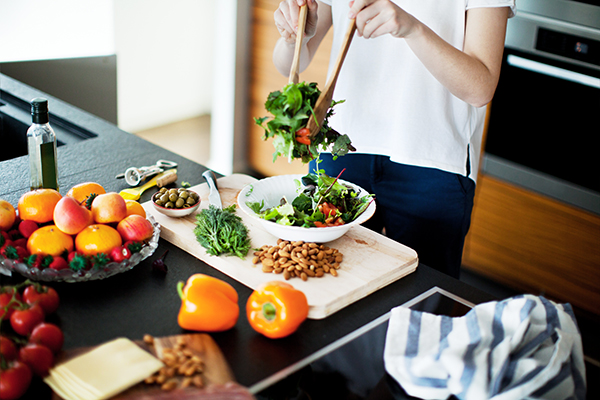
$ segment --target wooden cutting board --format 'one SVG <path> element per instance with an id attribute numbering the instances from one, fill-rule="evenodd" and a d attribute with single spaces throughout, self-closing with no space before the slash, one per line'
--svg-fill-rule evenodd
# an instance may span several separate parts
<path id="1" fill-rule="evenodd" d="M 235 378 L 220 349 L 209 334 L 197 333 L 171 336 L 158 338 L 154 338 L 154 345 L 148 345 L 140 340 L 134 343 L 161 359 L 163 348 L 173 348 L 178 341 L 183 340 L 187 348 L 194 354 L 200 357 L 204 363 L 204 369 L 202 376 L 204 384 L 203 388 L 190 387 L 166 392 L 157 385 L 149 385 L 142 382 L 117 395 L 112 399 L 127 400 L 136 400 L 156 398 L 173 399 L 198 398 L 206 391 L 212 391 L 216 387 L 230 383 L 235 382 Z M 89 348 L 75 349 L 62 352 L 57 360 L 57 364 L 67 361 L 95 348 Z M 54 393 L 53 400 L 61 400 L 62 398 Z"/>
<path id="2" fill-rule="evenodd" d="M 418 264 L 417 253 L 412 249 L 361 226 L 354 226 L 344 236 L 326 245 L 343 252 L 344 258 L 337 277 L 327 274 L 321 278 L 310 278 L 306 281 L 297 278 L 286 281 L 305 293 L 309 304 L 309 319 L 321 319 L 397 280 L 415 271 Z M 174 218 L 168 217 L 155 210 L 150 201 L 143 204 L 146 212 L 152 214 L 161 227 L 161 237 L 254 290 L 264 282 L 275 280 L 285 280 L 281 274 L 263 273 L 260 264 L 254 266 L 251 253 L 243 260 L 234 256 L 210 256 L 197 241 L 193 232 L 196 220 L 196 214 L 209 206 L 209 188 L 205 182 L 189 189 L 198 192 L 203 202 L 195 213 L 183 218 Z M 243 187 L 257 181 L 253 177 L 242 174 L 234 174 L 218 179 L 217 183 L 224 208 L 237 202 L 237 195 Z M 252 248 L 259 248 L 263 245 L 275 245 L 278 238 L 271 235 L 258 222 L 248 216 L 238 208 L 237 213 L 249 229 Z"/>

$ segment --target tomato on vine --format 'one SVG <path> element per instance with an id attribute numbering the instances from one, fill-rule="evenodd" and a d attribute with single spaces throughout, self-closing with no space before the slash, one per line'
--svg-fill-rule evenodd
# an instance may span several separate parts
<path id="1" fill-rule="evenodd" d="M 33 284 L 26 287 L 22 296 L 25 303 L 31 305 L 38 303 L 44 312 L 46 314 L 50 314 L 56 311 L 59 305 L 59 297 L 55 289 L 50 287 L 38 284 Z"/>
<path id="2" fill-rule="evenodd" d="M 6 368 L 2 367 L 1 371 L 2 379 L 0 379 L 0 398 L 4 400 L 12 400 L 17 399 L 23 395 L 27 391 L 32 379 L 32 373 L 30 368 L 24 362 L 18 361 L 9 362 Z"/>

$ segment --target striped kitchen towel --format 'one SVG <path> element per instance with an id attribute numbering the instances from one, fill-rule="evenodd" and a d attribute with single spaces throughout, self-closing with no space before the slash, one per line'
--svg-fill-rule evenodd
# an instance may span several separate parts
<path id="1" fill-rule="evenodd" d="M 476 306 L 464 316 L 454 318 L 417 311 L 404 307 L 396 307 L 392 311 L 386 336 L 384 359 L 386 371 L 398 382 L 409 395 L 425 399 L 447 399 L 451 394 L 460 399 L 471 400 L 493 399 L 500 400 L 536 398 L 545 399 L 585 399 L 586 391 L 585 370 L 581 338 L 571 306 L 567 304 L 557 304 L 545 298 L 531 295 L 521 295 L 501 301 L 485 303 Z"/>

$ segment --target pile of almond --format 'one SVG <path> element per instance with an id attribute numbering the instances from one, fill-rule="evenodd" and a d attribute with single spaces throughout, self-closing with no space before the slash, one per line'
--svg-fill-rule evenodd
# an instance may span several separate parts
<path id="1" fill-rule="evenodd" d="M 294 277 L 298 277 L 305 281 L 310 277 L 321 277 L 328 273 L 334 276 L 338 276 L 338 270 L 343 259 L 343 254 L 334 248 L 330 248 L 322 244 L 313 243 L 309 243 L 301 241 L 290 241 L 279 239 L 276 246 L 263 245 L 258 251 L 254 251 L 253 264 L 262 263 L 262 272 L 269 273 L 283 274 L 286 280 L 290 279 Z"/>
<path id="2" fill-rule="evenodd" d="M 184 388 L 192 386 L 200 388 L 204 387 L 204 383 L 202 374 L 204 370 L 204 361 L 195 353 L 188 349 L 184 338 L 178 338 L 174 348 L 163 348 L 161 361 L 166 365 L 153 375 L 145 379 L 145 384 L 153 384 L 160 385 L 162 390 L 168 391 L 178 388 Z M 143 339 L 146 344 L 153 345 L 155 339 L 150 335 L 145 335 Z"/>

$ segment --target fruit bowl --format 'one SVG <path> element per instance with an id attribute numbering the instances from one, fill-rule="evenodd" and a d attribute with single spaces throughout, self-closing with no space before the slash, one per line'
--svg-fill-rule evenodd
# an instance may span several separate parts
<path id="1" fill-rule="evenodd" d="M 158 245 L 160 234 L 160 226 L 150 214 L 146 217 L 152 224 L 154 228 L 153 235 L 149 240 L 142 248 L 140 252 L 135 253 L 128 259 L 120 263 L 115 262 L 111 262 L 99 268 L 92 267 L 91 269 L 80 271 L 74 271 L 70 269 L 56 270 L 48 268 L 43 269 L 31 268 L 24 263 L 18 262 L 5 258 L 0 255 L 0 272 L 9 275 L 13 270 L 33 281 L 56 282 L 80 282 L 104 279 L 131 269 L 154 253 Z"/>
<path id="2" fill-rule="evenodd" d="M 286 226 L 259 217 L 253 210 L 249 208 L 246 202 L 264 202 L 264 207 L 273 207 L 278 205 L 284 195 L 290 203 L 297 196 L 295 180 L 300 180 L 304 175 L 297 175 L 283 175 L 266 178 L 245 186 L 238 195 L 237 199 L 238 207 L 249 216 L 257 221 L 272 235 L 285 240 L 324 243 L 338 239 L 354 226 L 362 224 L 373 216 L 376 206 L 374 201 L 370 203 L 367 209 L 353 221 L 340 226 L 314 227 Z M 340 179 L 339 182 L 355 188 L 359 193 L 359 197 L 370 195 L 367 191 L 356 185 Z"/>

